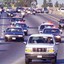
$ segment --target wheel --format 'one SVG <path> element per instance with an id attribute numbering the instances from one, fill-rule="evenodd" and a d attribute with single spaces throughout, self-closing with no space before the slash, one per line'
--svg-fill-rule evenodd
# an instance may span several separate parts
<path id="1" fill-rule="evenodd" d="M 29 64 L 32 60 L 33 59 L 30 59 L 26 58 L 25 60 L 25 64 Z"/>
<path id="2" fill-rule="evenodd" d="M 59 25 L 59 29 L 61 29 L 61 25 Z"/>
<path id="3" fill-rule="evenodd" d="M 8 40 L 5 36 L 5 42 L 9 41 Z"/>
<path id="4" fill-rule="evenodd" d="M 26 31 L 25 33 L 26 37 L 28 34 Z"/>
<path id="5" fill-rule="evenodd" d="M 55 56 L 51 61 L 52 64 L 56 64 L 57 58 L 57 56 Z"/>

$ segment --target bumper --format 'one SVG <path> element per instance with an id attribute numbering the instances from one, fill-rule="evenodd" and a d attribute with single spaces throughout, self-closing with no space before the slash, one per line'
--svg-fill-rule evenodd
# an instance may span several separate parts
<path id="1" fill-rule="evenodd" d="M 55 58 L 56 55 L 54 54 L 38 54 L 40 55 L 36 54 L 37 55 L 33 54 L 25 54 L 25 58 L 28 59 L 26 58 L 31 59 L 50 59 Z"/>
<path id="2" fill-rule="evenodd" d="M 24 41 L 24 37 L 5 37 L 5 41 L 15 41 L 19 42 L 22 41 L 23 42 Z"/>

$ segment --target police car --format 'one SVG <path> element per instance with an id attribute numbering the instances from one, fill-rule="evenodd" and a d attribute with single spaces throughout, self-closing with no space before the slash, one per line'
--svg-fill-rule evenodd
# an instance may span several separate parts
<path id="1" fill-rule="evenodd" d="M 13 28 L 10 27 L 8 28 L 4 31 L 4 38 L 6 42 L 12 42 L 10 41 L 14 42 L 12 41 L 23 42 L 24 40 L 24 33 L 22 28 L 13 27 Z"/>
<path id="2" fill-rule="evenodd" d="M 59 22 L 59 26 L 60 30 L 62 27 L 64 30 L 64 18 L 62 20 L 61 18 Z"/>
<path id="3" fill-rule="evenodd" d="M 50 22 L 45 22 L 41 24 L 38 28 L 38 32 L 41 33 L 44 28 L 49 27 L 54 27 L 54 24 Z"/>
<path id="4" fill-rule="evenodd" d="M 26 64 L 29 64 L 32 60 L 33 59 L 40 59 L 45 60 L 43 59 L 47 60 L 51 60 L 51 63 L 54 64 L 56 63 L 57 57 L 58 45 L 57 44 L 59 43 L 56 43 L 53 35 L 51 34 L 34 34 L 30 35 L 26 44 L 25 53 L 25 60 Z"/>
<path id="5" fill-rule="evenodd" d="M 20 27 L 23 29 L 25 35 L 28 35 L 28 25 L 27 27 L 26 23 L 19 22 L 21 23 L 17 22 L 15 25 L 15 26 Z"/>
<path id="6" fill-rule="evenodd" d="M 15 23 L 20 22 L 25 23 L 25 20 L 23 18 L 17 17 L 13 17 L 11 20 L 11 24 L 17 24 Z"/>
<path id="7" fill-rule="evenodd" d="M 47 34 L 53 34 L 55 38 L 56 42 L 61 42 L 61 33 L 59 28 L 47 28 L 49 27 L 45 28 L 42 30 L 42 33 Z"/>

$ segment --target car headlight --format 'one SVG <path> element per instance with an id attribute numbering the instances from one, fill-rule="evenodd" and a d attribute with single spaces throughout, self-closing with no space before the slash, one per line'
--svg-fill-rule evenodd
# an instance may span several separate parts
<path id="1" fill-rule="evenodd" d="M 4 35 L 7 37 L 9 37 L 9 35 Z"/>
<path id="2" fill-rule="evenodd" d="M 62 38 L 59 36 L 54 36 L 57 38 Z"/>
<path id="3" fill-rule="evenodd" d="M 26 32 L 28 30 L 23 30 Z"/>
<path id="4" fill-rule="evenodd" d="M 23 35 L 18 35 L 18 37 L 23 37 Z"/>
<path id="5" fill-rule="evenodd" d="M 8 15 L 11 15 L 9 12 Z"/>
<path id="6" fill-rule="evenodd" d="M 26 47 L 25 52 L 32 52 L 32 48 L 27 48 Z"/>
<path id="7" fill-rule="evenodd" d="M 53 48 L 49 48 L 48 51 L 50 53 L 54 53 L 54 49 Z"/>
<path id="8" fill-rule="evenodd" d="M 20 13 L 23 15 L 25 15 L 25 13 Z"/>
<path id="9" fill-rule="evenodd" d="M 22 11 L 20 9 L 17 11 Z"/>

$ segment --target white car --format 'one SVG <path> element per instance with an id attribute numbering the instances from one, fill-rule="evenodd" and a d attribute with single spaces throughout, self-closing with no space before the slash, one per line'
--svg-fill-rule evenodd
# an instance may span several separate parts
<path id="1" fill-rule="evenodd" d="M 29 36 L 28 40 L 26 44 L 25 53 L 25 60 L 26 64 L 30 64 L 28 63 L 32 61 L 32 59 L 40 59 L 45 60 L 43 59 L 47 60 L 51 60 L 51 63 L 54 64 L 56 63 L 57 57 L 58 45 L 55 41 L 54 36 L 50 34 L 34 34 L 30 36 Z"/>
<path id="2" fill-rule="evenodd" d="M 42 30 L 47 27 L 54 27 L 54 24 L 52 23 L 44 22 L 46 23 L 42 23 L 38 28 L 38 32 L 41 33 L 42 33 Z"/>

